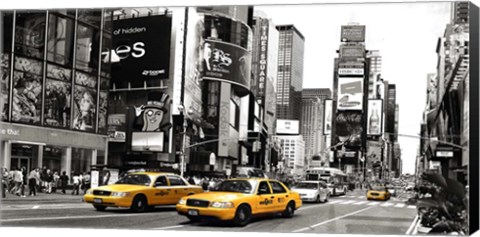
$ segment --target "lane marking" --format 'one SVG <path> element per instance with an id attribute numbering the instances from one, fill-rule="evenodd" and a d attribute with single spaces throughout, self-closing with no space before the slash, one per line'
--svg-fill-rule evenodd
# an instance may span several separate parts
<path id="1" fill-rule="evenodd" d="M 406 208 L 412 209 L 416 209 L 416 206 L 412 205 L 410 205 Z"/>
<path id="2" fill-rule="evenodd" d="M 179 225 L 175 226 L 169 226 L 165 227 L 153 228 L 151 229 L 160 230 L 165 230 L 179 228 L 183 227 L 183 225 Z"/>
<path id="3" fill-rule="evenodd" d="M 372 208 L 374 207 L 368 207 L 351 213 L 328 220 L 322 222 L 308 227 L 295 230 L 292 232 L 301 232 L 307 230 L 309 230 L 322 225 L 338 220 L 349 216 L 354 215 Z"/>
<path id="4" fill-rule="evenodd" d="M 360 205 L 363 204 L 368 202 L 366 201 L 361 201 L 353 204 L 354 205 Z"/>
<path id="5" fill-rule="evenodd" d="M 126 216 L 130 216 L 149 215 L 157 215 L 160 213 L 148 213 L 128 214 L 121 214 L 120 216 L 118 212 L 117 214 L 105 215 L 76 216 L 71 216 L 51 217 L 44 217 L 28 218 L 8 219 L 0 219 L 0 222 L 12 222 L 27 221 L 46 220 L 44 219 L 53 220 L 57 220 L 76 219 L 97 218 L 105 218 L 118 217 L 122 218 Z"/>
<path id="6" fill-rule="evenodd" d="M 394 206 L 398 208 L 402 208 L 406 205 L 404 204 L 400 203 Z"/>
<path id="7" fill-rule="evenodd" d="M 380 204 L 376 202 L 372 202 L 367 205 L 369 206 L 374 206 Z"/>
<path id="8" fill-rule="evenodd" d="M 355 202 L 355 201 L 350 200 L 345 202 L 344 202 L 338 204 L 346 205 L 344 204 L 349 204 Z"/>
<path id="9" fill-rule="evenodd" d="M 411 235 L 413 231 L 415 225 L 417 221 L 419 216 L 417 215 L 416 215 L 413 221 L 408 229 L 405 234 L 406 235 Z"/>
<path id="10" fill-rule="evenodd" d="M 36 205 L 31 208 L 33 209 L 37 209 L 41 206 L 38 205 Z"/>
<path id="11" fill-rule="evenodd" d="M 332 201 L 329 201 L 330 204 L 338 203 L 344 201 L 342 200 L 336 200 Z"/>
<path id="12" fill-rule="evenodd" d="M 385 203 L 379 206 L 386 207 L 391 206 L 395 204 L 389 203 Z"/>

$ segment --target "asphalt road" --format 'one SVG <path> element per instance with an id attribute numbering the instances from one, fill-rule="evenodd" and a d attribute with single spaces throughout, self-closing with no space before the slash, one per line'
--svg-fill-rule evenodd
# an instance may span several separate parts
<path id="1" fill-rule="evenodd" d="M 222 222 L 207 222 L 191 223 L 187 218 L 177 214 L 174 206 L 168 206 L 158 207 L 151 211 L 144 213 L 132 213 L 128 210 L 124 209 L 111 208 L 104 212 L 97 212 L 91 205 L 84 203 L 60 203 L 30 204 L 26 203 L 2 205 L 0 224 L 6 227 L 27 227 L 86 228 L 93 229 L 97 228 L 108 229 L 148 229 L 194 231 L 212 231 L 290 233 L 318 233 L 341 234 L 389 234 L 402 235 L 406 233 L 414 220 L 416 213 L 415 206 L 405 204 L 405 199 L 395 198 L 385 202 L 377 201 L 367 201 L 362 191 L 356 191 L 340 197 L 332 197 L 328 203 L 313 204 L 305 203 L 303 207 L 296 211 L 294 218 L 286 219 L 279 216 L 267 216 L 255 218 L 250 224 L 244 227 L 234 227 Z"/>

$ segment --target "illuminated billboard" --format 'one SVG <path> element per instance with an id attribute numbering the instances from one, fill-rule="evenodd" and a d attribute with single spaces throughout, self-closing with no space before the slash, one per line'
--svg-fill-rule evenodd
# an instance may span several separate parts
<path id="1" fill-rule="evenodd" d="M 363 106 L 363 78 L 358 78 L 338 77 L 338 97 L 337 110 L 362 110 Z"/>
<path id="2" fill-rule="evenodd" d="M 381 135 L 383 131 L 383 100 L 379 99 L 371 99 L 369 100 L 368 101 L 368 105 L 367 126 L 367 135 Z"/>

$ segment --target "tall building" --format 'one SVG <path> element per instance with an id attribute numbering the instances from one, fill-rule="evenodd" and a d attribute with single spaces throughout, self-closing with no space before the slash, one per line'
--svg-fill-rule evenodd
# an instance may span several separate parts
<path id="1" fill-rule="evenodd" d="M 307 160 L 307 165 L 312 166 L 320 166 L 320 161 L 315 164 L 311 164 L 312 157 L 323 151 L 326 147 L 326 136 L 323 135 L 324 119 L 324 108 L 325 100 L 331 98 L 331 90 L 327 88 L 303 89 L 302 94 L 302 119 L 300 122 L 300 130 L 305 142 L 305 156 Z"/>
<path id="2" fill-rule="evenodd" d="M 280 135 L 275 137 L 280 140 L 280 145 L 281 143 L 283 157 L 284 167 L 288 175 L 295 176 L 295 175 L 299 176 L 304 174 L 305 162 L 305 143 L 301 135 L 290 135 L 282 136 Z"/>
<path id="3" fill-rule="evenodd" d="M 276 110 L 278 119 L 290 119 L 301 120 L 301 105 L 301 95 L 303 87 L 303 75 L 304 53 L 304 46 L 305 38 L 295 26 L 291 25 L 280 25 L 276 27 L 279 32 L 278 62 L 277 85 L 277 95 L 276 100 L 277 108 Z"/>
<path id="4" fill-rule="evenodd" d="M 396 103 L 396 85 L 394 84 L 388 84 L 386 106 L 387 104 L 386 111 L 386 132 L 387 132 L 389 136 L 388 136 L 390 141 L 395 141 L 397 140 L 397 136 L 395 128 L 396 108 L 397 108 Z"/>
<path id="5" fill-rule="evenodd" d="M 0 50 L 1 70 L 1 137 L 0 166 L 8 169 L 24 167 L 29 171 L 37 167 L 45 167 L 53 171 L 65 172 L 71 177 L 72 173 L 81 173 L 90 171 L 92 165 L 104 165 L 108 164 L 107 108 L 110 78 L 110 57 L 102 57 L 103 52 L 107 52 L 111 44 L 112 11 L 107 9 L 53 9 L 29 11 L 1 11 L 2 24 L 0 34 L 3 44 Z"/>

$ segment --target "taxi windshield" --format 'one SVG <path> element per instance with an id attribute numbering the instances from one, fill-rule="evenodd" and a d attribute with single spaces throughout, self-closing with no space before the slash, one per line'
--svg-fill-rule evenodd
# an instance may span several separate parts
<path id="1" fill-rule="evenodd" d="M 212 191 L 216 191 L 233 192 L 246 193 L 248 194 L 252 192 L 253 188 L 252 184 L 248 181 L 244 180 L 225 180 L 218 184 Z"/>
<path id="2" fill-rule="evenodd" d="M 151 182 L 151 180 L 148 175 L 138 174 L 128 174 L 117 181 L 116 184 L 123 184 L 136 185 L 149 186 Z"/>
<path id="3" fill-rule="evenodd" d="M 314 183 L 298 183 L 295 187 L 295 188 L 302 189 L 318 189 L 318 184 Z"/>

